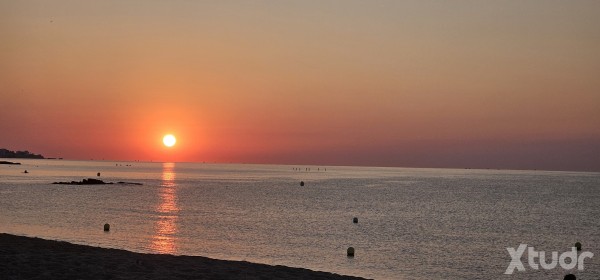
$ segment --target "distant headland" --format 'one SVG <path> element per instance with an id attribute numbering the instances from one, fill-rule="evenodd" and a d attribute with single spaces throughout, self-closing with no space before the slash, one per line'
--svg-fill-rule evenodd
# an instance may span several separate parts
<path id="1" fill-rule="evenodd" d="M 40 154 L 35 154 L 31 153 L 28 151 L 13 151 L 6 149 L 0 149 L 0 158 L 19 158 L 40 159 L 45 159 L 43 158 L 45 157 Z"/>

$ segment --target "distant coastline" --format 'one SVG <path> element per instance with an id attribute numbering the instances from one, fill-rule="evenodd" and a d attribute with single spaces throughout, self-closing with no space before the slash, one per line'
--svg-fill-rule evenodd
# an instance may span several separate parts
<path id="1" fill-rule="evenodd" d="M 0 149 L 0 158 L 19 158 L 40 159 L 44 159 L 45 157 L 40 154 L 35 154 L 28 151 L 13 151 L 6 149 Z"/>

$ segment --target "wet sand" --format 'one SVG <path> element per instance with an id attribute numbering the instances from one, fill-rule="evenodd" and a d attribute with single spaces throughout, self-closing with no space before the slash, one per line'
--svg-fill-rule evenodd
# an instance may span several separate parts
<path id="1" fill-rule="evenodd" d="M 181 256 L 135 253 L 123 250 L 111 249 L 72 244 L 71 243 L 18 236 L 0 233 L 0 279 L 7 279 L 341 279 L 365 279 L 357 277 L 345 276 L 324 272 L 319 272 L 306 269 L 281 266 L 275 266 L 239 261 L 231 261 L 219 260 L 196 256 Z"/>

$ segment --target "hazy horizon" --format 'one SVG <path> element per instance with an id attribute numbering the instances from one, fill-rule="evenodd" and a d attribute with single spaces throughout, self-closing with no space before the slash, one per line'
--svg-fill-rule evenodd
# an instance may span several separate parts
<path id="1" fill-rule="evenodd" d="M 0 148 L 28 151 L 50 157 L 85 160 L 94 159 L 157 161 L 419 167 L 600 171 L 600 1 L 548 1 L 536 0 L 491 2 L 455 1 L 289 1 L 228 2 L 188 1 L 0 1 Z M 160 142 L 168 132 L 177 136 L 177 144 L 169 149 Z"/>

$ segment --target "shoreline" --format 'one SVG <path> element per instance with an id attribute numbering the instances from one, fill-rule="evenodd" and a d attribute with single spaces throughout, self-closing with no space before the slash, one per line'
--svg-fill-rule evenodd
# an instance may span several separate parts
<path id="1" fill-rule="evenodd" d="M 154 254 L 136 253 L 119 249 L 112 249 L 74 244 L 62 241 L 57 241 L 0 233 L 0 273 L 3 279 L 320 279 L 359 280 L 364 278 L 283 266 L 277 266 L 240 261 L 221 260 L 198 256 L 178 256 L 162 254 Z"/>

